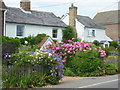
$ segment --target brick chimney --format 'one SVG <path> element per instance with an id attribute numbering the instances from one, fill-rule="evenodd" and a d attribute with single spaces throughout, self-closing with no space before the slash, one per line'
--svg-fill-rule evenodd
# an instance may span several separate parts
<path id="1" fill-rule="evenodd" d="M 30 0 L 21 0 L 20 5 L 21 8 L 26 11 L 30 11 L 31 9 L 31 4 Z"/>
<path id="2" fill-rule="evenodd" d="M 75 20 L 77 16 L 77 7 L 75 7 L 72 3 L 70 8 L 69 6 L 69 25 L 73 27 L 75 31 L 76 36 L 77 36 L 76 27 L 76 21 Z"/>
<path id="3" fill-rule="evenodd" d="M 75 19 L 77 15 L 77 7 L 75 7 L 72 3 L 70 8 L 69 6 L 69 25 L 73 27 L 77 26 L 76 25 Z"/>

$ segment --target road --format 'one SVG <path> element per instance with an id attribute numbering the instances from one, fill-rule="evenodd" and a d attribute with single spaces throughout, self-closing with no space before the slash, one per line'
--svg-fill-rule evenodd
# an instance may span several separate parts
<path id="1" fill-rule="evenodd" d="M 111 75 L 109 76 L 94 77 L 87 77 L 76 80 L 72 80 L 61 82 L 60 84 L 56 85 L 54 85 L 46 87 L 47 88 L 118 88 L 118 75 Z M 120 86 L 120 81 L 119 84 Z"/>

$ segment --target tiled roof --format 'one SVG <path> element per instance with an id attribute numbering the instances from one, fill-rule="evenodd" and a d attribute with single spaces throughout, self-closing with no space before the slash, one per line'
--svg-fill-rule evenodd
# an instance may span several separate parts
<path id="1" fill-rule="evenodd" d="M 104 29 L 104 27 L 96 22 L 92 19 L 90 17 L 86 16 L 77 15 L 77 20 L 84 25 L 89 28 L 93 28 Z"/>
<path id="2" fill-rule="evenodd" d="M 116 24 L 120 23 L 120 19 L 118 19 L 118 15 L 120 14 L 120 10 L 112 10 L 114 11 L 109 11 L 97 13 L 95 17 L 92 19 L 101 24 Z"/>
<path id="3" fill-rule="evenodd" d="M 27 24 L 40 25 L 47 26 L 62 27 L 66 27 L 66 25 L 60 18 L 56 17 L 53 13 L 49 12 L 34 11 L 26 12 L 23 10 L 19 8 L 13 8 L 9 7 L 6 14 L 6 22 L 15 23 Z"/>

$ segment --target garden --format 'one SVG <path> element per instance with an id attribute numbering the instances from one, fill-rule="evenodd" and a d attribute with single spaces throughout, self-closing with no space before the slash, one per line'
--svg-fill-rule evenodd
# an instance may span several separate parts
<path id="1" fill-rule="evenodd" d="M 47 36 L 48 35 L 43 34 L 39 34 L 36 36 L 29 36 L 24 38 L 18 39 L 20 38 L 12 38 L 3 36 L 2 38 L 3 46 L 2 48 L 3 58 L 2 62 L 3 66 L 3 88 L 32 88 L 45 86 L 49 84 L 59 84 L 59 81 L 65 76 L 78 76 L 82 77 L 95 76 L 111 75 L 119 73 L 118 72 L 118 64 L 115 64 L 111 62 L 115 60 L 113 60 L 109 61 L 108 58 L 113 57 L 118 57 L 118 54 L 112 56 L 110 51 L 116 51 L 116 52 L 120 51 L 120 46 L 114 47 L 114 44 L 111 44 L 111 47 L 106 48 L 100 47 L 94 44 L 95 43 L 81 41 L 81 40 L 76 38 L 73 31 L 72 31 L 71 27 L 67 27 L 63 32 L 63 40 L 62 42 L 56 41 L 52 42 L 52 44 L 46 45 L 44 50 L 40 50 L 40 47 L 38 47 L 38 43 L 40 43 L 43 38 Z M 66 35 L 66 29 L 67 31 L 67 38 Z"/>

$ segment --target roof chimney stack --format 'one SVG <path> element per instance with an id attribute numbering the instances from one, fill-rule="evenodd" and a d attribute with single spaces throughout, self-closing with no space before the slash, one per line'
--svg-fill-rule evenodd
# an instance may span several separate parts
<path id="1" fill-rule="evenodd" d="M 20 7 L 26 11 L 30 11 L 31 9 L 31 4 L 30 0 L 21 0 L 20 5 Z"/>
<path id="2" fill-rule="evenodd" d="M 75 30 L 75 34 L 76 32 L 76 21 L 75 20 L 77 16 L 77 7 L 74 6 L 72 2 L 71 7 L 69 7 L 69 25 L 72 26 Z"/>
<path id="3" fill-rule="evenodd" d="M 69 7 L 69 25 L 73 27 L 77 26 L 76 25 L 75 19 L 77 15 L 77 7 L 74 6 L 72 2 L 71 7 Z"/>

